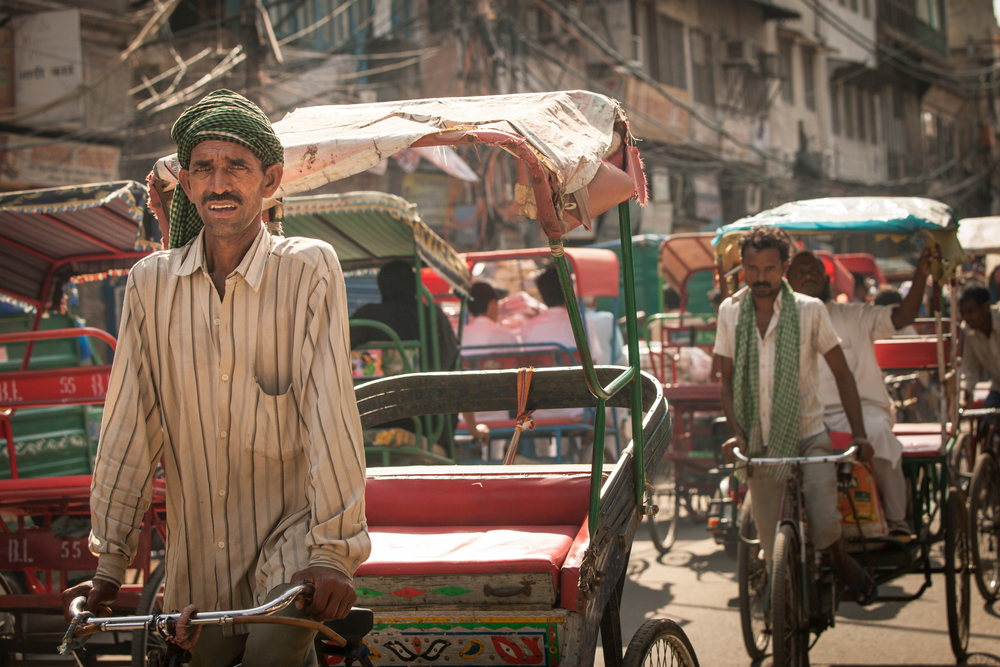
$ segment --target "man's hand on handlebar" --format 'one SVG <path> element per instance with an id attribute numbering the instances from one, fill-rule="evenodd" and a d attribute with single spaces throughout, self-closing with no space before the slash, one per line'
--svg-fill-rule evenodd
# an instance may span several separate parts
<path id="1" fill-rule="evenodd" d="M 64 609 L 64 615 L 67 622 L 72 622 L 73 616 L 70 611 L 70 604 L 76 597 L 85 597 L 87 601 L 82 610 L 88 611 L 99 617 L 112 615 L 112 610 L 110 606 L 115 600 L 120 588 L 117 584 L 101 579 L 95 579 L 90 581 L 83 582 L 66 590 L 62 594 L 62 601 Z"/>
<path id="2" fill-rule="evenodd" d="M 314 565 L 294 574 L 291 579 L 292 585 L 308 583 L 314 586 L 315 592 L 311 603 L 305 611 L 315 620 L 320 622 L 344 618 L 351 609 L 357 597 L 350 577 L 336 569 L 328 566 Z M 295 603 L 298 609 L 302 609 L 305 603 L 300 597 Z"/>
<path id="3" fill-rule="evenodd" d="M 737 460 L 733 452 L 734 448 L 739 448 L 740 452 L 745 454 L 747 450 L 747 446 L 745 438 L 742 434 L 739 434 L 734 437 L 726 441 L 722 446 L 722 453 L 724 460 L 728 463 L 735 463 Z"/>
<path id="4" fill-rule="evenodd" d="M 857 447 L 856 459 L 865 464 L 874 458 L 874 450 L 872 446 L 866 438 L 854 437 L 856 438 L 852 438 L 851 445 Z"/>

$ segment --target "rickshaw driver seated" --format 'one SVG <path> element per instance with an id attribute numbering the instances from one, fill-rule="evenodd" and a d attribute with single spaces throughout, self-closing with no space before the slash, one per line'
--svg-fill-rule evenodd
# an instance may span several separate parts
<path id="1" fill-rule="evenodd" d="M 969 284 L 961 294 L 959 302 L 964 337 L 964 350 L 961 369 L 961 390 L 960 405 L 968 405 L 976 384 L 980 379 L 981 372 L 985 370 L 991 381 L 991 387 L 985 401 L 985 408 L 1000 408 L 1000 311 L 991 307 L 989 291 L 980 284 Z"/>
<path id="2" fill-rule="evenodd" d="M 926 281 L 931 269 L 932 251 L 928 246 L 921 254 L 912 278 L 913 287 L 898 306 L 877 306 L 864 303 L 839 303 L 831 299 L 830 280 L 822 261 L 809 251 L 798 252 L 792 259 L 786 277 L 794 291 L 818 299 L 824 303 L 835 331 L 840 339 L 847 365 L 856 381 L 866 430 L 874 451 L 874 472 L 890 535 L 907 540 L 912 532 L 906 520 L 906 486 L 901 463 L 903 446 L 893 432 L 892 404 L 875 356 L 875 340 L 891 337 L 912 324 L 918 315 Z M 837 389 L 837 382 L 824 359 L 819 365 L 819 396 L 824 409 L 824 422 L 831 431 L 849 430 L 849 421 Z"/>
<path id="3" fill-rule="evenodd" d="M 325 621 L 346 616 L 356 598 L 351 577 L 372 550 L 365 517 L 365 465 L 361 426 L 350 372 L 345 283 L 335 250 L 320 240 L 272 237 L 262 223 L 262 203 L 276 192 L 283 174 L 283 149 L 265 114 L 244 97 L 220 89 L 186 110 L 171 129 L 181 168 L 171 207 L 168 235 L 171 249 L 145 257 L 130 271 L 91 492 L 92 530 L 89 547 L 100 558 L 94 578 L 62 593 L 65 607 L 77 596 L 86 596 L 85 611 L 107 616 L 139 544 L 140 525 L 151 498 L 153 474 L 162 457 L 166 480 L 167 540 L 164 609 L 184 609 L 176 639 L 192 652 L 191 667 L 231 665 L 243 653 L 243 667 L 302 667 L 316 662 L 313 630 L 283 625 L 184 627 L 193 610 L 245 609 L 275 598 L 294 584 L 309 583 L 316 588 L 311 604 L 300 600 L 278 614 Z"/>
<path id="4" fill-rule="evenodd" d="M 733 445 L 746 455 L 779 458 L 831 455 L 832 446 L 817 393 L 819 356 L 824 356 L 833 372 L 851 427 L 854 445 L 858 445 L 863 461 L 871 458 L 857 389 L 827 312 L 820 301 L 793 291 L 783 276 L 789 265 L 790 239 L 783 230 L 762 224 L 741 237 L 739 246 L 746 286 L 720 305 L 715 353 L 721 358 L 721 403 L 734 439 L 725 444 L 723 454 L 733 462 Z M 860 605 L 870 604 L 877 596 L 877 588 L 873 580 L 845 550 L 840 520 L 835 466 L 828 464 L 802 465 L 802 484 L 811 540 L 817 550 L 829 549 L 832 564 Z M 753 515 L 766 561 L 770 564 L 784 484 L 790 471 L 787 466 L 759 469 L 748 476 Z"/>

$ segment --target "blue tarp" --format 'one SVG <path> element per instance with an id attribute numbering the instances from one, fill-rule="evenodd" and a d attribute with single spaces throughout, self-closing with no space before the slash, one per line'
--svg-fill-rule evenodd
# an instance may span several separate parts
<path id="1" fill-rule="evenodd" d="M 958 227 L 957 218 L 951 208 L 940 202 L 931 199 L 912 197 L 838 197 L 791 202 L 746 218 L 720 228 L 712 244 L 717 245 L 726 234 L 736 231 L 745 231 L 756 225 L 768 224 L 780 227 L 790 232 L 809 233 L 862 233 L 900 235 L 911 235 L 923 230 L 942 230 Z"/>

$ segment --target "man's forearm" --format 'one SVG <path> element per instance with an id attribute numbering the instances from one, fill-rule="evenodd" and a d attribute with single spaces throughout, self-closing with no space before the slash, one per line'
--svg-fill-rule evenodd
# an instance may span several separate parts
<path id="1" fill-rule="evenodd" d="M 912 324 L 915 320 L 918 314 L 922 303 L 927 275 L 921 276 L 915 275 L 909 292 L 902 302 L 893 312 L 892 320 L 895 327 L 898 331 Z"/>
<path id="2" fill-rule="evenodd" d="M 733 404 L 733 394 L 731 382 L 722 381 L 720 384 L 720 398 L 724 415 L 725 415 L 730 431 L 733 436 L 740 436 L 745 437 L 736 420 Z"/>
<path id="3" fill-rule="evenodd" d="M 859 438 L 867 438 L 859 396 L 854 378 L 850 373 L 840 372 L 836 377 L 839 395 L 854 437 Z"/>

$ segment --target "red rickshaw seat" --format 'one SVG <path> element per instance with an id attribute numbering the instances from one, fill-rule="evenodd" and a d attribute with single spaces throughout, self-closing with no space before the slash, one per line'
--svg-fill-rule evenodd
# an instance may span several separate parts
<path id="1" fill-rule="evenodd" d="M 936 338 L 910 338 L 888 339 L 875 341 L 875 355 L 880 369 L 917 369 L 924 368 L 931 369 L 936 368 L 938 363 Z M 947 338 L 944 342 L 945 364 L 949 363 L 950 357 L 950 342 Z"/>
<path id="2" fill-rule="evenodd" d="M 903 458 L 935 458 L 941 455 L 943 448 L 943 439 L 939 430 L 938 432 L 930 434 L 911 434 L 897 435 L 900 441 L 903 445 Z"/>
<path id="3" fill-rule="evenodd" d="M 537 574 L 550 576 L 558 600 L 560 585 L 575 585 L 573 576 L 560 571 L 581 533 L 588 510 L 590 481 L 587 472 L 522 472 L 522 468 L 497 467 L 486 473 L 480 470 L 451 472 L 438 468 L 423 474 L 407 475 L 400 468 L 392 473 L 372 472 L 366 487 L 366 512 L 372 544 L 372 557 L 358 569 L 357 576 L 392 576 L 400 578 L 434 575 Z"/>
<path id="4" fill-rule="evenodd" d="M 941 434 L 941 424 L 934 422 L 927 422 L 925 423 L 913 423 L 895 424 L 892 429 L 894 434 L 898 436 L 915 435 L 926 435 Z M 952 423 L 947 423 L 947 431 L 950 435 L 952 431 Z"/>

